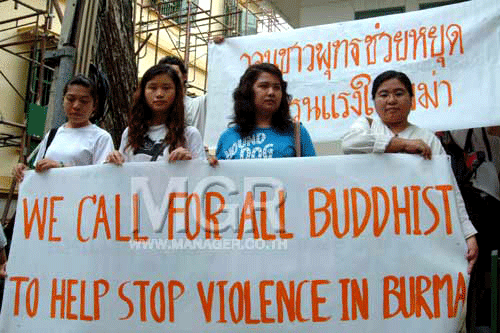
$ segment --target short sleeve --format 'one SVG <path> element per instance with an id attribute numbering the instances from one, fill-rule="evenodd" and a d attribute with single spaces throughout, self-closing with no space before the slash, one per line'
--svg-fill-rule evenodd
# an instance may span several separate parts
<path id="1" fill-rule="evenodd" d="M 185 133 L 187 148 L 191 153 L 193 159 L 197 159 L 202 160 L 206 159 L 206 156 L 201 136 L 199 132 L 196 128 L 192 126 L 188 126 L 185 131 Z"/>
<path id="2" fill-rule="evenodd" d="M 114 149 L 114 147 L 111 135 L 107 132 L 103 130 L 103 132 L 98 138 L 96 141 L 94 152 L 93 160 L 93 164 L 100 164 L 105 162 L 106 158 Z"/>

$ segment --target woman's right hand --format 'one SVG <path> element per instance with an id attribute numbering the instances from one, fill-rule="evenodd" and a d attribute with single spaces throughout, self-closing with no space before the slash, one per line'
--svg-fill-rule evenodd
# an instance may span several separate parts
<path id="1" fill-rule="evenodd" d="M 18 183 L 19 183 L 23 180 L 24 176 L 24 172 L 27 168 L 27 166 L 25 164 L 19 163 L 15 165 L 12 171 L 12 174 L 15 178 Z"/>
<path id="2" fill-rule="evenodd" d="M 170 152 L 168 160 L 169 163 L 172 162 L 179 160 L 190 160 L 192 159 L 192 155 L 190 151 L 187 149 L 183 147 L 179 147 Z"/>
<path id="3" fill-rule="evenodd" d="M 123 156 L 119 151 L 115 150 L 109 154 L 106 158 L 106 163 L 112 163 L 116 165 L 121 165 L 123 164 L 125 160 Z"/>
<path id="4" fill-rule="evenodd" d="M 416 154 L 420 155 L 425 159 L 430 160 L 432 157 L 432 150 L 430 146 L 426 144 L 423 140 L 419 139 L 405 139 L 397 137 L 394 137 L 390 142 L 386 150 L 387 153 L 395 153 L 399 152 L 411 154 Z"/>

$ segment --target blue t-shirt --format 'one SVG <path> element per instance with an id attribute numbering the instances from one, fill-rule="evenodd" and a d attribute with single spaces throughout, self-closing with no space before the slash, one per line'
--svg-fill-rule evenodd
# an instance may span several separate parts
<path id="1" fill-rule="evenodd" d="M 219 160 L 236 159 L 276 158 L 285 157 L 295 157 L 295 143 L 293 129 L 288 133 L 282 133 L 272 128 L 257 128 L 253 131 L 247 137 L 243 138 L 237 130 L 237 126 L 226 129 L 222 134 L 217 144 L 216 155 Z M 311 138 L 305 127 L 301 125 L 301 156 L 315 156 L 316 154 Z"/>

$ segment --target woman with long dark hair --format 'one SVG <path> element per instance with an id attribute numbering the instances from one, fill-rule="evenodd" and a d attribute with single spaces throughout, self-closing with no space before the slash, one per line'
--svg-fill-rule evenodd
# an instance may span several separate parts
<path id="1" fill-rule="evenodd" d="M 297 136 L 294 132 L 294 123 L 291 118 L 289 106 L 290 98 L 286 90 L 287 84 L 283 79 L 281 71 L 274 65 L 267 63 L 251 65 L 245 72 L 241 78 L 238 86 L 233 93 L 234 105 L 234 117 L 230 127 L 219 138 L 216 153 L 217 159 L 239 159 L 262 158 L 291 157 L 299 155 L 296 147 L 300 147 L 301 156 L 315 156 L 315 150 L 307 130 L 301 124 Z M 300 144 L 296 146 L 296 140 L 299 140 Z"/>
<path id="2" fill-rule="evenodd" d="M 201 137 L 197 129 L 191 126 L 185 126 L 183 99 L 184 95 L 181 82 L 175 70 L 167 65 L 157 65 L 152 67 L 145 73 L 135 94 L 133 104 L 129 114 L 129 125 L 123 133 L 119 151 L 115 151 L 108 156 L 108 161 L 117 164 L 133 161 L 153 161 L 160 159 L 171 161 L 179 160 L 204 159 L 205 155 Z"/>

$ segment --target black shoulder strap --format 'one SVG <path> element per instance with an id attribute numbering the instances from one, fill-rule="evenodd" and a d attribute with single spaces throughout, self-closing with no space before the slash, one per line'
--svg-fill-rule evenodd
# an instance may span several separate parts
<path id="1" fill-rule="evenodd" d="M 54 138 L 57 132 L 58 128 L 52 128 L 49 132 L 47 142 L 45 149 L 45 151 L 42 158 L 45 158 L 46 153 Z"/>
<path id="2" fill-rule="evenodd" d="M 473 129 L 469 129 L 467 135 L 464 147 L 464 152 L 469 153 L 473 151 L 472 143 L 472 139 Z"/>
<path id="3" fill-rule="evenodd" d="M 486 131 L 485 127 L 481 128 L 483 141 L 487 151 L 489 161 L 492 161 L 492 156 L 490 143 L 486 132 Z M 464 151 L 467 153 L 473 152 L 474 150 L 472 143 L 472 139 L 473 129 L 469 129 L 466 140 L 464 148 Z"/>
<path id="4" fill-rule="evenodd" d="M 487 150 L 488 158 L 489 161 L 492 161 L 492 156 L 490 144 L 486 131 L 486 130 L 483 126 L 482 131 L 483 140 Z"/>
<path id="5" fill-rule="evenodd" d="M 367 117 L 366 118 L 369 124 L 370 129 L 371 127 L 373 122 L 373 118 Z"/>
<path id="6" fill-rule="evenodd" d="M 300 121 L 296 120 L 298 121 L 294 122 L 294 134 L 295 154 L 296 157 L 301 157 L 302 153 L 301 148 L 301 125 Z"/>

